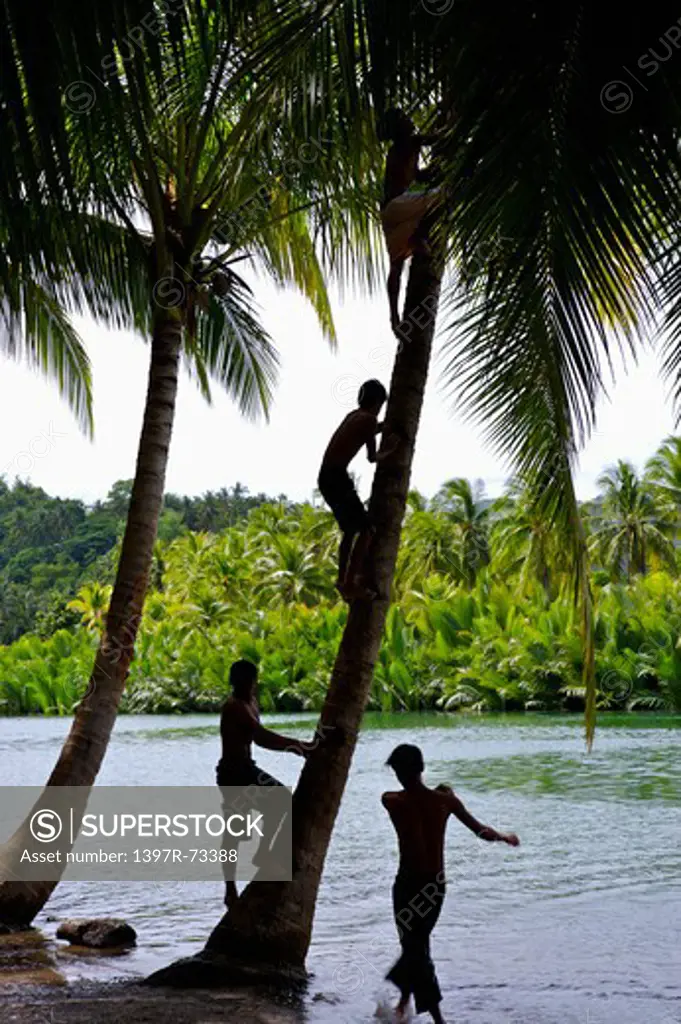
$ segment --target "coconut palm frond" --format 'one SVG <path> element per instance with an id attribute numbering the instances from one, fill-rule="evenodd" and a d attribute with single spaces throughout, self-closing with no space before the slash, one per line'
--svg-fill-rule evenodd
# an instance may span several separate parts
<path id="1" fill-rule="evenodd" d="M 258 320 L 248 288 L 234 275 L 226 274 L 226 283 L 221 295 L 210 294 L 207 305 L 197 313 L 195 334 L 186 339 L 186 356 L 189 369 L 195 373 L 204 396 L 210 398 L 209 378 L 214 379 L 234 400 L 244 414 L 252 418 L 262 415 L 267 416 L 278 369 L 278 359 L 271 339 Z"/>
<path id="2" fill-rule="evenodd" d="M 93 429 L 90 363 L 82 342 L 67 314 L 49 287 L 27 278 L 17 279 L 17 287 L 11 299 L 6 295 L 0 297 L 0 348 L 11 357 L 24 360 L 55 382 L 61 395 L 65 398 L 83 429 L 91 436 Z"/>

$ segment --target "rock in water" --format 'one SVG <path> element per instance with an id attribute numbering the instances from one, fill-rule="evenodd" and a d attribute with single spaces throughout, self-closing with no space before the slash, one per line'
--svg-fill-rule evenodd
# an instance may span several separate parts
<path id="1" fill-rule="evenodd" d="M 57 930 L 56 937 L 77 945 L 100 949 L 136 945 L 136 932 L 131 926 L 121 919 L 104 919 L 84 919 L 68 920 L 62 923 Z"/>

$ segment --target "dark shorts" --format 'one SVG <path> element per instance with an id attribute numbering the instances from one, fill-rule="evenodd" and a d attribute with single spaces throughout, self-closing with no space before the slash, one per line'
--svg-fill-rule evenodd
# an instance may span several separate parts
<path id="1" fill-rule="evenodd" d="M 323 466 L 318 476 L 318 487 L 324 499 L 329 506 L 335 517 L 341 530 L 345 534 L 353 534 L 361 532 L 369 527 L 369 517 L 364 505 L 361 501 L 346 469 L 340 468 Z"/>
<path id="2" fill-rule="evenodd" d="M 218 787 L 282 787 L 282 783 L 259 767 L 252 759 L 243 759 L 236 761 L 226 761 L 222 758 L 216 767 L 216 779 Z M 222 812 L 225 819 L 233 812 L 244 813 L 243 799 L 237 798 L 237 803 L 232 803 L 231 794 L 222 793 Z M 280 819 L 270 818 L 272 834 L 266 833 L 264 839 L 260 841 L 262 845 L 262 855 L 266 858 L 271 855 L 270 846 L 279 826 Z M 236 878 L 237 861 L 229 860 L 229 853 L 221 865 L 225 882 L 234 883 Z M 225 830 L 222 845 L 226 852 L 238 846 L 240 840 L 236 840 Z M 254 806 L 257 806 L 257 794 L 252 794 Z M 260 846 L 252 864 L 257 864 L 256 858 L 261 851 Z M 271 863 L 266 859 L 263 863 Z"/>
<path id="3" fill-rule="evenodd" d="M 430 951 L 430 935 L 440 915 L 446 891 L 446 883 L 440 875 L 414 874 L 400 870 L 393 886 L 393 906 L 402 954 L 386 977 L 398 987 L 404 997 L 414 995 L 417 1013 L 434 1011 L 442 997 Z"/>
<path id="4" fill-rule="evenodd" d="M 274 786 L 282 786 L 283 784 L 263 770 L 251 759 L 234 762 L 226 762 L 221 759 L 216 768 L 216 779 L 218 787 Z"/>

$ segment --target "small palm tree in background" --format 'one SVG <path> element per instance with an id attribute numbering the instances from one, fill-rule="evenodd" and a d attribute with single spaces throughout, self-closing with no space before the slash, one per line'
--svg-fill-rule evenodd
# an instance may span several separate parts
<path id="1" fill-rule="evenodd" d="M 432 575 L 441 575 L 451 581 L 462 581 L 464 577 L 461 540 L 448 516 L 441 510 L 431 510 L 412 506 L 406 516 L 402 543 L 395 575 L 395 586 L 397 594 L 402 598 L 419 580 Z"/>
<path id="2" fill-rule="evenodd" d="M 517 576 L 519 592 L 525 592 L 535 580 L 541 585 L 548 600 L 552 600 L 556 595 L 560 581 L 565 578 L 567 567 L 560 551 L 560 541 L 558 533 L 536 507 L 531 494 L 520 480 L 511 480 L 507 493 L 494 503 L 492 532 L 493 564 L 494 571 L 504 577 Z"/>
<path id="3" fill-rule="evenodd" d="M 681 513 L 681 437 L 671 436 L 666 438 L 655 454 L 646 463 L 644 478 L 645 482 L 652 487 L 656 497 L 661 504 L 670 503 L 677 516 Z"/>
<path id="4" fill-rule="evenodd" d="M 95 581 L 80 588 L 76 597 L 67 604 L 68 609 L 80 613 L 81 617 L 81 624 L 89 631 L 101 633 L 104 627 L 113 588 L 109 585 L 103 585 Z"/>
<path id="5" fill-rule="evenodd" d="M 635 574 L 645 575 L 655 561 L 671 567 L 674 563 L 674 547 L 671 538 L 676 528 L 672 505 L 659 503 L 659 495 L 646 478 L 640 478 L 631 463 L 622 460 L 608 469 L 596 481 L 602 493 L 600 512 L 591 540 L 592 553 L 615 579 L 625 578 L 628 583 Z"/>
<path id="6" fill-rule="evenodd" d="M 262 583 L 258 589 L 263 601 L 278 600 L 288 603 L 300 603 L 310 606 L 316 604 L 322 598 L 331 596 L 333 592 L 332 579 L 330 572 L 331 561 L 327 556 L 326 564 L 320 560 L 318 550 L 294 534 L 293 536 L 281 535 L 273 537 L 268 551 L 262 554 L 254 566 L 254 573 L 261 577 Z"/>
<path id="7" fill-rule="evenodd" d="M 461 562 L 463 574 L 469 588 L 474 588 L 478 571 L 489 563 L 489 510 L 491 502 L 486 500 L 483 481 L 478 480 L 473 483 L 464 478 L 447 480 L 433 500 L 434 507 L 442 509 L 452 523 L 456 524 L 461 543 Z"/>

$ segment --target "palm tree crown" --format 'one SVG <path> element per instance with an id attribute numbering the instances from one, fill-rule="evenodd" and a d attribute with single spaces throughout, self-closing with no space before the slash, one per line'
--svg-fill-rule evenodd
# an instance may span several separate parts
<path id="1" fill-rule="evenodd" d="M 674 562 L 674 548 L 670 537 L 675 527 L 667 507 L 662 506 L 656 501 L 654 492 L 646 480 L 640 479 L 631 463 L 621 460 L 601 475 L 598 484 L 603 494 L 599 521 L 591 541 L 592 550 L 615 575 L 624 576 L 628 580 L 635 574 L 645 574 L 650 560 L 655 558 L 668 565 Z"/>

